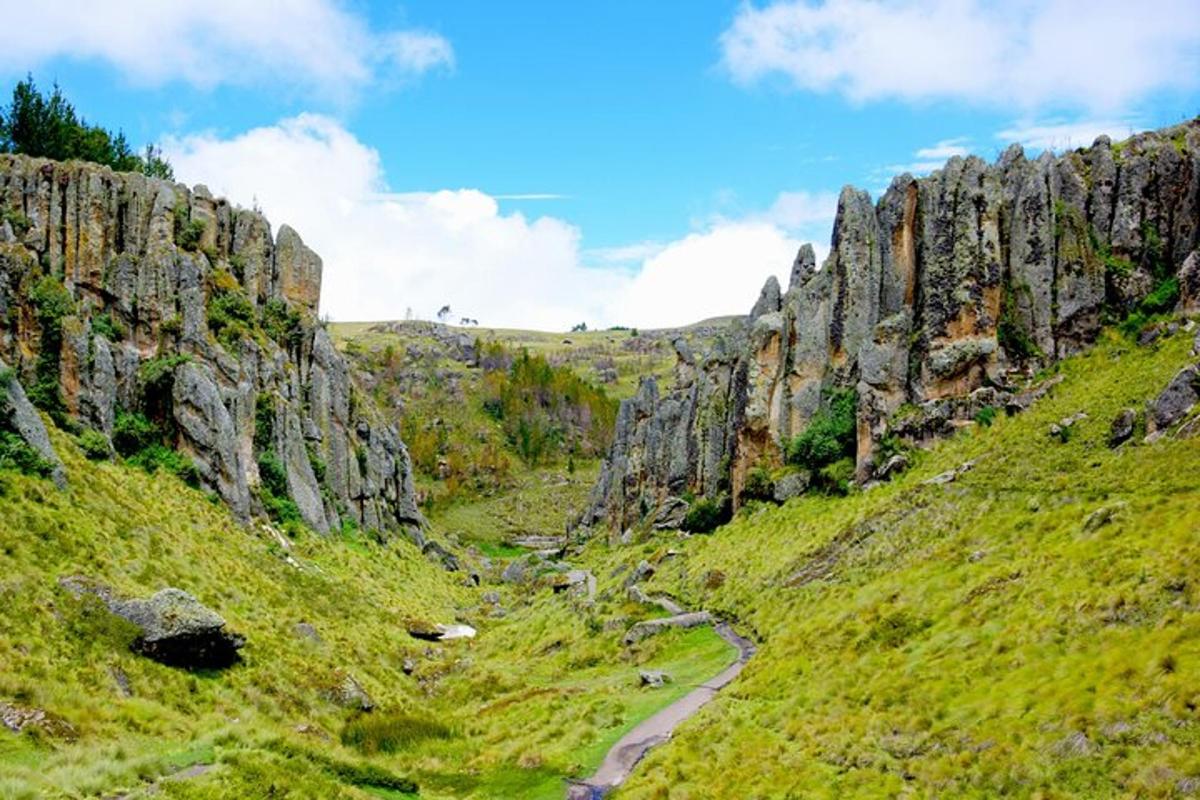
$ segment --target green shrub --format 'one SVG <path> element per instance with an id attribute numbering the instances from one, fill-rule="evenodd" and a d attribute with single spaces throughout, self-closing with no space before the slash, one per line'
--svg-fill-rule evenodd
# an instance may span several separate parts
<path id="1" fill-rule="evenodd" d="M 854 452 L 856 440 L 856 417 L 857 395 L 852 389 L 835 389 L 829 393 L 822 408 L 812 417 L 807 428 L 788 444 L 786 456 L 789 463 L 808 469 L 816 470 Z"/>
<path id="2" fill-rule="evenodd" d="M 990 427 L 993 423 L 997 416 L 998 412 L 996 408 L 992 406 L 984 406 L 978 410 L 974 416 L 974 421 L 979 425 L 983 427 Z"/>
<path id="3" fill-rule="evenodd" d="M 111 342 L 118 342 L 124 339 L 127 333 L 125 327 L 118 321 L 113 316 L 111 312 L 106 313 L 93 317 L 91 323 L 92 332 L 97 335 L 101 335 Z"/>
<path id="4" fill-rule="evenodd" d="M 112 444 L 117 453 L 123 457 L 129 458 L 146 449 L 162 442 L 163 433 L 159 427 L 142 414 L 137 412 L 121 412 L 116 415 L 113 428 Z"/>
<path id="5" fill-rule="evenodd" d="M 182 365 L 191 361 L 190 356 L 183 354 L 172 354 L 147 360 L 140 365 L 138 371 L 138 383 L 143 405 L 148 414 L 154 419 L 169 420 L 172 415 L 175 372 Z"/>
<path id="6" fill-rule="evenodd" d="M 242 340 L 252 336 L 256 325 L 256 318 L 254 308 L 245 292 L 239 286 L 227 287 L 218 284 L 211 292 L 207 307 L 207 319 L 210 330 L 223 345 L 231 348 Z"/>
<path id="7" fill-rule="evenodd" d="M 48 477 L 54 472 L 54 465 L 44 458 L 19 435 L 10 431 L 0 430 L 0 470 L 12 470 L 25 474 L 40 477 Z"/>
<path id="8" fill-rule="evenodd" d="M 40 348 L 35 366 L 35 380 L 29 391 L 29 399 L 38 407 L 50 414 L 57 424 L 64 425 L 66 410 L 60 393 L 60 363 L 63 340 L 62 321 L 74 312 L 74 301 L 62 281 L 52 275 L 46 275 L 38 280 L 29 293 L 41 333 Z"/>
<path id="9" fill-rule="evenodd" d="M 840 495 L 845 495 L 849 493 L 855 474 L 855 460 L 850 457 L 845 457 L 824 466 L 815 472 L 814 479 L 816 486 L 829 494 Z"/>
<path id="10" fill-rule="evenodd" d="M 128 458 L 128 463 L 138 466 L 152 474 L 160 469 L 164 469 L 176 475 L 188 485 L 194 488 L 198 488 L 200 484 L 200 472 L 194 461 L 175 450 L 162 444 L 155 443 L 139 451 Z"/>
<path id="11" fill-rule="evenodd" d="M 278 497 L 288 497 L 288 492 L 286 472 L 282 463 L 274 451 L 269 449 L 260 453 L 257 460 L 261 484 L 265 490 Z"/>
<path id="12" fill-rule="evenodd" d="M 108 438 L 103 432 L 88 428 L 83 430 L 77 438 L 77 442 L 81 450 L 88 459 L 98 461 L 110 460 L 112 453 L 112 448 Z"/>
<path id="13" fill-rule="evenodd" d="M 1148 315 L 1172 312 L 1178 303 L 1180 295 L 1180 286 L 1177 277 L 1170 277 L 1160 282 L 1151 293 L 1146 296 L 1139 304 L 1139 310 L 1144 314 Z"/>
<path id="14" fill-rule="evenodd" d="M 769 471 L 762 466 L 752 468 L 747 474 L 741 495 L 742 500 L 759 500 L 768 501 L 773 499 L 774 491 L 774 482 Z"/>
<path id="15" fill-rule="evenodd" d="M 299 312 L 289 307 L 286 302 L 278 299 L 271 299 L 264 304 L 261 316 L 262 327 L 267 336 L 285 348 L 298 348 L 303 341 L 303 318 Z"/>
<path id="16" fill-rule="evenodd" d="M 431 739 L 448 739 L 451 735 L 450 729 L 441 723 L 431 719 L 403 713 L 375 713 L 360 716 L 347 723 L 341 734 L 341 743 L 367 754 L 390 753 L 406 750 L 423 741 Z"/>
<path id="17" fill-rule="evenodd" d="M 1006 283 L 1003 288 L 1001 313 L 997 328 L 997 341 L 1010 358 L 1020 361 L 1027 361 L 1044 355 L 1018 319 L 1016 296 L 1013 287 Z"/>
<path id="18" fill-rule="evenodd" d="M 708 533 L 730 520 L 732 515 L 732 507 L 729 498 L 723 496 L 716 498 L 701 497 L 695 500 L 690 505 L 682 525 L 683 530 L 693 533 Z"/>

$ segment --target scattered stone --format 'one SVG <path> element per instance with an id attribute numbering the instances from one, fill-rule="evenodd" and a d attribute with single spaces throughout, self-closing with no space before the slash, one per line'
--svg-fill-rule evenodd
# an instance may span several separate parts
<path id="1" fill-rule="evenodd" d="M 438 624 L 436 627 L 440 633 L 439 641 L 443 641 L 466 638 L 467 639 L 474 638 L 477 632 L 475 628 L 464 624 L 456 624 L 446 625 Z"/>
<path id="2" fill-rule="evenodd" d="M 14 733 L 20 733 L 28 728 L 36 729 L 53 738 L 68 740 L 74 740 L 77 734 L 73 726 L 53 713 L 40 709 L 0 702 L 0 723 Z"/>
<path id="3" fill-rule="evenodd" d="M 1135 409 L 1125 408 L 1115 417 L 1111 425 L 1108 442 L 1109 448 L 1115 448 L 1132 438 L 1137 422 L 1137 413 Z"/>
<path id="4" fill-rule="evenodd" d="M 316 629 L 312 624 L 305 622 L 301 622 L 294 625 L 294 630 L 297 636 L 304 638 L 317 643 L 321 643 L 323 641 Z"/>
<path id="5" fill-rule="evenodd" d="M 1175 439 L 1183 440 L 1200 436 L 1200 415 L 1196 415 L 1182 424 L 1175 434 Z"/>
<path id="6" fill-rule="evenodd" d="M 1048 394 L 1051 389 L 1059 384 L 1065 379 L 1064 375 L 1059 374 L 1048 379 L 1032 389 L 1020 393 L 1010 398 L 1005 405 L 1006 412 L 1011 415 L 1026 410 L 1035 402 Z"/>
<path id="7" fill-rule="evenodd" d="M 889 457 L 876 473 L 876 477 L 881 480 L 885 480 L 907 469 L 910 463 L 908 458 L 905 454 L 899 453 Z"/>
<path id="8" fill-rule="evenodd" d="M 591 600 L 595 597 L 596 589 L 596 580 L 594 575 L 588 571 L 575 569 L 556 577 L 552 585 L 553 591 L 558 592 L 568 591 L 572 596 L 584 596 L 587 600 Z"/>
<path id="9" fill-rule="evenodd" d="M 1178 278 L 1180 290 L 1179 311 L 1185 314 L 1193 314 L 1200 313 L 1200 251 L 1194 249 L 1185 259 L 1178 273 Z"/>
<path id="10" fill-rule="evenodd" d="M 62 578 L 58 583 L 77 597 L 90 594 L 103 602 L 110 612 L 134 624 L 140 632 L 132 647 L 134 651 L 167 665 L 195 669 L 225 668 L 240 660 L 239 652 L 245 642 L 244 637 L 225 631 L 226 623 L 217 613 L 206 607 L 185 591 L 175 588 L 162 589 L 148 599 L 122 600 L 106 586 L 79 576 Z"/>
<path id="11" fill-rule="evenodd" d="M 500 603 L 500 596 L 498 592 L 493 590 L 484 593 L 481 597 L 481 601 L 486 604 L 497 605 Z"/>
<path id="12" fill-rule="evenodd" d="M 439 564 L 448 572 L 455 572 L 459 571 L 461 567 L 458 558 L 442 545 L 436 541 L 428 540 L 422 548 L 422 552 L 433 561 Z"/>
<path id="13" fill-rule="evenodd" d="M 707 610 L 682 614 L 669 617 L 642 621 L 634 624 L 626 634 L 624 638 L 625 644 L 632 644 L 671 628 L 678 628 L 687 629 L 712 623 L 712 616 Z"/>
<path id="14" fill-rule="evenodd" d="M 811 473 L 806 470 L 799 470 L 780 477 L 775 483 L 772 495 L 775 502 L 783 503 L 792 498 L 802 495 L 808 489 L 811 482 Z"/>
<path id="15" fill-rule="evenodd" d="M 1085 412 L 1077 412 L 1077 413 L 1059 420 L 1059 422 L 1051 425 L 1048 432 L 1050 436 L 1064 440 L 1069 435 L 1068 431 L 1077 423 L 1089 417 Z"/>
<path id="16" fill-rule="evenodd" d="M 935 476 L 922 482 L 923 485 L 943 485 L 951 483 L 955 481 L 964 474 L 974 468 L 979 459 L 972 459 L 952 469 Z"/>
<path id="17" fill-rule="evenodd" d="M 623 545 L 629 545 L 633 543 L 635 539 L 634 531 L 630 528 L 626 528 L 622 533 L 620 537 L 620 543 Z"/>
<path id="18" fill-rule="evenodd" d="M 501 580 L 505 583 L 515 584 L 522 583 L 527 579 L 527 573 L 526 564 L 523 559 L 515 559 L 506 566 L 501 575 Z"/>
<path id="19" fill-rule="evenodd" d="M 119 694 L 125 698 L 133 697 L 133 692 L 130 680 L 124 670 L 119 665 L 115 665 L 110 666 L 109 672 L 113 679 Z"/>
<path id="20" fill-rule="evenodd" d="M 402 672 L 406 675 L 411 675 L 415 672 L 417 665 L 414 659 L 410 658 L 405 658 L 402 663 Z"/>
<path id="21" fill-rule="evenodd" d="M 1076 731 L 1055 743 L 1052 747 L 1053 753 L 1060 758 L 1076 758 L 1092 756 L 1098 749 L 1083 732 Z"/>
<path id="22" fill-rule="evenodd" d="M 1154 436 L 1182 419 L 1200 400 L 1200 368 L 1193 365 L 1184 368 L 1178 372 L 1163 391 L 1150 403 L 1147 422 L 1149 438 L 1158 438 Z"/>
<path id="23" fill-rule="evenodd" d="M 1086 532 L 1093 532 L 1110 523 L 1114 520 L 1121 510 L 1125 508 L 1126 504 L 1122 503 L 1118 503 L 1113 505 L 1099 508 L 1088 514 L 1083 523 L 1083 530 Z"/>
<path id="24" fill-rule="evenodd" d="M 640 684 L 651 688 L 661 688 L 671 680 L 670 676 L 665 672 L 657 670 L 642 670 L 639 672 Z"/>
<path id="25" fill-rule="evenodd" d="M 628 587 L 644 581 L 650 577 L 655 573 L 655 567 L 648 562 L 642 559 L 635 568 L 625 580 L 624 585 Z"/>
<path id="26" fill-rule="evenodd" d="M 682 526 L 690 505 L 680 497 L 667 497 L 659 507 L 653 522 L 653 527 L 658 530 L 676 530 Z"/>
<path id="27" fill-rule="evenodd" d="M 342 674 L 332 687 L 325 692 L 325 696 L 336 705 L 345 708 L 351 708 L 366 712 L 370 711 L 375 708 L 375 703 L 358 681 L 349 674 Z"/>

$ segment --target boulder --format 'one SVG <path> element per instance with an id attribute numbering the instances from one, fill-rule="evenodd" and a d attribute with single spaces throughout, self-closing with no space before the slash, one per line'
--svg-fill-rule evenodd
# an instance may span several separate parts
<path id="1" fill-rule="evenodd" d="M 528 578 L 528 572 L 526 563 L 524 559 L 518 558 L 512 560 L 505 568 L 501 575 L 501 580 L 505 583 L 515 584 L 522 583 Z"/>
<path id="2" fill-rule="evenodd" d="M 71 741 L 77 737 L 76 731 L 72 725 L 58 716 L 45 710 L 8 703 L 0 701 L 0 724 L 14 733 L 20 733 L 28 729 L 36 729 L 48 737 Z"/>
<path id="3" fill-rule="evenodd" d="M 1193 250 L 1184 261 L 1178 275 L 1180 289 L 1179 312 L 1186 314 L 1200 314 L 1200 250 Z"/>
<path id="4" fill-rule="evenodd" d="M 51 477 L 59 488 L 66 488 L 66 473 L 62 463 L 50 442 L 49 436 L 40 416 L 28 399 L 14 372 L 8 369 L 4 362 L 0 359 L 0 379 L 5 380 L 0 386 L 0 421 L 7 414 L 7 425 L 46 461 L 52 465 Z"/>
<path id="5" fill-rule="evenodd" d="M 681 498 L 672 496 L 667 498 L 660 504 L 653 521 L 653 528 L 660 530 L 676 530 L 682 526 L 690 505 Z"/>
<path id="6" fill-rule="evenodd" d="M 121 599 L 107 587 L 85 578 L 74 576 L 60 579 L 60 585 L 77 597 L 88 595 L 96 597 L 114 614 L 134 624 L 139 634 L 132 644 L 132 650 L 161 663 L 191 669 L 217 669 L 227 667 L 240 660 L 239 650 L 245 645 L 244 637 L 225 631 L 226 623 L 216 612 L 203 605 L 189 593 L 173 587 L 163 589 L 146 599 Z"/>
<path id="7" fill-rule="evenodd" d="M 658 670 L 639 670 L 640 686 L 655 688 L 661 688 L 672 679 L 666 672 Z"/>
<path id="8" fill-rule="evenodd" d="M 805 493 L 811 484 L 811 472 L 804 470 L 787 473 L 774 482 L 773 498 L 776 502 L 781 503 Z"/>
<path id="9" fill-rule="evenodd" d="M 876 477 L 881 480 L 886 480 L 907 469 L 909 465 L 909 460 L 907 456 L 902 453 L 897 453 L 887 459 L 881 467 L 876 471 Z"/>
<path id="10" fill-rule="evenodd" d="M 574 596 L 582 596 L 589 600 L 594 598 L 596 591 L 596 580 L 593 574 L 586 570 L 574 569 L 556 577 L 552 585 L 554 592 L 567 592 Z"/>
<path id="11" fill-rule="evenodd" d="M 1150 403 L 1147 418 L 1148 434 L 1152 437 L 1181 420 L 1200 400 L 1200 368 L 1194 365 L 1183 368 L 1178 372 L 1163 391 Z"/>
<path id="12" fill-rule="evenodd" d="M 441 544 L 433 540 L 429 540 L 425 542 L 422 552 L 433 561 L 441 566 L 447 571 L 452 572 L 456 572 L 460 570 L 460 563 L 457 557 Z"/>
<path id="13" fill-rule="evenodd" d="M 641 621 L 634 624 L 627 632 L 624 638 L 625 644 L 629 645 L 672 628 L 687 629 L 709 624 L 713 621 L 710 613 L 706 611 L 700 611 L 681 614 L 670 617 Z"/>
<path id="14" fill-rule="evenodd" d="M 324 692 L 325 697 L 331 702 L 340 707 L 366 712 L 372 711 L 375 707 L 374 701 L 358 681 L 349 674 L 341 674 L 335 678 L 335 683 Z"/>
<path id="15" fill-rule="evenodd" d="M 1108 441 L 1109 448 L 1115 448 L 1132 438 L 1135 430 L 1138 415 L 1136 410 L 1131 408 L 1125 408 L 1112 420 Z"/>
<path id="16" fill-rule="evenodd" d="M 650 577 L 655 573 L 655 567 L 645 560 L 641 560 L 637 565 L 633 571 L 627 576 L 624 582 L 624 586 L 628 587 L 644 581 Z"/>

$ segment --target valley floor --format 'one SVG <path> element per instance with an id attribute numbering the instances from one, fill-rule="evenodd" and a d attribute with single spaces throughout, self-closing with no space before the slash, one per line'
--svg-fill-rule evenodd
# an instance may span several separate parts
<path id="1" fill-rule="evenodd" d="M 432 518 L 435 539 L 454 542 L 483 583 L 443 569 L 405 540 L 380 543 L 360 534 L 281 542 L 267 530 L 236 527 L 223 508 L 166 475 L 87 461 L 64 434 L 54 435 L 72 478 L 66 493 L 39 479 L 0 475 L 0 702 L 48 711 L 70 725 L 71 735 L 0 732 L 0 797 L 167 797 L 401 797 L 446 798 L 560 798 L 569 778 L 586 778 L 625 732 L 731 663 L 735 651 L 707 626 L 623 643 L 631 624 L 667 613 L 631 599 L 625 585 L 642 561 L 645 592 L 731 619 L 759 648 L 736 680 L 641 762 L 614 798 L 1025 797 L 1175 797 L 1200 789 L 1200 438 L 1107 446 L 1109 423 L 1123 407 L 1140 407 L 1190 362 L 1191 336 L 1180 334 L 1143 349 L 1110 335 L 1089 354 L 1061 363 L 1062 382 L 1028 412 L 969 429 L 921 454 L 897 480 L 845 497 L 805 496 L 776 506 L 752 506 L 709 537 L 643 531 L 627 546 L 597 535 L 565 560 L 597 577 L 595 599 L 561 590 L 561 571 L 530 561 L 522 582 L 501 578 L 514 557 L 522 506 L 541 510 L 536 532 L 552 533 L 582 499 L 592 465 L 581 465 L 578 481 L 522 472 L 520 493 L 440 509 Z M 85 573 L 134 596 L 172 585 L 191 591 L 247 639 L 243 663 L 219 672 L 188 672 L 155 664 L 128 651 L 128 632 L 58 588 L 58 577 Z M 436 622 L 475 626 L 476 639 L 431 643 L 410 638 L 408 629 Z M 337 689 L 350 675 L 376 705 L 369 714 L 339 705 Z M 1049 437 L 1050 424 L 1081 411 L 1088 415 L 1065 437 Z M 672 677 L 663 688 L 641 687 L 639 672 L 654 669 Z M 161 778 L 198 763 L 213 767 L 180 781 Z M 927 480 L 968 463 L 974 466 L 943 485 Z M 319 638 L 297 633 L 303 621 Z"/>

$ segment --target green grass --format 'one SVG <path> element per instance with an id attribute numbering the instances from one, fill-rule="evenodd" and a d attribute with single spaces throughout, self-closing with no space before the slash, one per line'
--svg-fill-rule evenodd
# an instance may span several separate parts
<path id="1" fill-rule="evenodd" d="M 1200 486 L 1200 440 L 1106 447 L 1109 421 L 1125 406 L 1139 407 L 1188 360 L 1189 338 L 1181 334 L 1144 349 L 1111 335 L 1089 355 L 1062 363 L 1065 380 L 1028 412 L 975 427 L 915 457 L 913 467 L 894 482 L 843 497 L 809 494 L 777 508 L 757 504 L 709 536 L 657 535 L 634 546 L 611 546 L 600 536 L 570 561 L 591 570 L 600 583 L 594 604 L 556 593 L 546 584 L 466 586 L 401 539 L 384 545 L 352 530 L 328 539 L 302 534 L 285 554 L 276 535 L 235 524 L 224 508 L 163 470 L 151 475 L 125 464 L 89 461 L 66 433 L 52 432 L 72 482 L 64 493 L 45 480 L 0 470 L 0 700 L 52 710 L 78 729 L 74 743 L 0 731 L 0 797 L 109 796 L 157 784 L 157 796 L 193 800 L 232 797 L 411 797 L 406 781 L 416 781 L 421 798 L 562 797 L 565 777 L 586 777 L 624 732 L 729 663 L 734 651 L 709 629 L 669 632 L 626 648 L 621 639 L 630 624 L 662 612 L 628 602 L 622 585 L 629 568 L 644 558 L 658 567 L 646 589 L 733 619 L 762 644 L 740 677 L 642 763 L 617 797 L 993 797 L 1171 797 L 1179 780 L 1200 776 Z M 191 673 L 155 664 L 127 650 L 129 631 L 60 591 L 57 578 L 78 573 L 94 576 L 133 596 L 178 585 L 218 611 L 247 641 L 244 662 L 221 673 Z M 512 489 L 436 509 L 433 533 L 502 560 L 514 533 L 561 533 L 595 478 L 594 461 L 575 472 L 517 470 Z M 359 747 L 350 725 L 415 717 L 447 735 L 405 737 L 402 747 Z M 479 630 L 475 640 L 430 644 L 406 635 L 413 621 L 469 623 Z M 347 673 L 363 685 L 379 707 L 365 718 L 331 703 L 328 691 Z M 974 458 L 978 465 L 948 486 L 924 486 L 921 481 Z M 1046 435 L 1052 421 L 1086 410 L 1067 443 Z M 642 668 L 664 669 L 675 681 L 656 691 L 637 685 Z M 1090 755 L 1072 756 L 1062 745 L 1078 732 L 1088 737 Z M 186 781 L 163 778 L 196 763 L 213 768 Z M 112 668 L 127 674 L 134 696 L 118 694 Z M 295 635 L 300 621 L 316 626 L 321 643 Z M 1099 508 L 1112 512 L 1106 525 L 1085 522 Z M 480 597 L 497 590 L 503 617 Z"/>
<path id="2" fill-rule="evenodd" d="M 1091 354 L 1062 364 L 1065 381 L 1029 412 L 965 433 L 932 449 L 908 475 L 893 483 L 845 498 L 808 497 L 738 520 L 709 537 L 694 539 L 653 581 L 691 604 L 724 610 L 765 640 L 738 682 L 648 758 L 617 797 L 801 796 L 806 797 L 954 796 L 1081 797 L 1174 796 L 1177 781 L 1200 775 L 1200 586 L 1194 577 L 1200 564 L 1200 442 L 1167 440 L 1110 451 L 1105 444 L 1109 421 L 1126 405 L 1137 406 L 1162 387 L 1187 359 L 1190 337 L 1178 336 L 1152 351 L 1110 336 Z M 1067 443 L 1057 443 L 1045 433 L 1051 422 L 1081 410 L 1090 414 Z M 921 481 L 973 458 L 979 464 L 948 487 L 922 486 Z M 1078 732 L 1090 741 L 1091 754 L 1073 757 L 1062 744 Z M 701 577 L 716 568 L 729 575 L 722 587 L 705 590 Z M 1087 526 L 1088 515 L 1103 507 L 1116 512 L 1107 526 Z"/>

